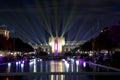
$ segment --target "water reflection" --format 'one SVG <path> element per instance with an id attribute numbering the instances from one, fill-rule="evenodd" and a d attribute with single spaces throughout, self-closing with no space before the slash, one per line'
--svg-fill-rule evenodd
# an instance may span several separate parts
<path id="1" fill-rule="evenodd" d="M 6 71 L 10 72 L 11 67 L 11 63 L 8 63 L 8 69 L 7 67 L 8 70 Z"/>
<path id="2" fill-rule="evenodd" d="M 83 62 L 83 66 L 85 69 L 86 65 L 86 62 Z"/>
<path id="3" fill-rule="evenodd" d="M 36 59 L 34 59 L 34 62 L 33 67 L 34 65 L 33 70 L 34 68 L 33 72 L 37 72 L 37 69 L 36 71 L 37 67 L 36 64 L 37 66 L 36 61 Z"/>
<path id="4" fill-rule="evenodd" d="M 63 62 L 59 61 L 51 61 L 50 64 L 51 68 L 51 72 L 65 72 L 65 66 L 64 68 L 65 64 L 64 66 Z M 62 75 L 51 75 L 50 78 L 50 80 L 65 80 L 64 77 L 66 76 Z"/>
<path id="5" fill-rule="evenodd" d="M 51 60 L 47 61 L 43 61 L 40 59 L 31 59 L 33 60 L 25 61 L 19 61 L 5 64 L 1 65 L 0 68 L 2 68 L 4 67 L 2 66 L 6 66 L 4 68 L 6 68 L 7 70 L 7 72 L 76 72 L 80 72 L 79 68 L 82 68 L 79 66 L 81 66 L 85 67 L 86 65 L 86 63 L 79 60 L 72 60 L 74 59 L 68 60 L 63 59 L 65 60 L 58 60 L 54 61 L 54 60 L 49 61 Z M 0 69 L 0 72 L 6 72 L 4 69 L 2 70 Z"/>
<path id="6" fill-rule="evenodd" d="M 69 72 L 69 64 L 66 60 L 64 63 L 65 64 L 65 68 L 66 72 Z"/>
<path id="7" fill-rule="evenodd" d="M 4 67 L 7 69 L 1 70 L 0 71 L 1 72 L 10 72 L 8 73 L 13 72 L 78 72 L 82 71 L 80 68 L 80 64 L 79 60 L 75 60 L 71 59 L 67 60 L 63 59 L 64 60 L 59 60 L 55 61 L 55 60 L 48 61 L 44 61 L 41 59 L 31 59 L 33 60 L 25 61 L 20 61 L 4 64 L 3 64 L 0 68 L 3 68 L 2 66 L 4 65 Z M 32 80 L 34 79 L 39 80 L 37 79 L 42 80 L 64 80 L 69 79 L 73 80 L 74 78 L 74 76 L 70 76 L 66 75 L 68 76 L 62 75 L 42 75 L 38 76 L 30 76 L 30 77 L 29 79 Z M 27 78 L 27 79 L 29 78 L 27 77 L 23 77 L 23 80 Z"/>
<path id="8" fill-rule="evenodd" d="M 0 71 L 1 73 L 6 72 L 10 73 L 11 72 L 35 72 L 33 73 L 40 72 L 67 72 L 65 73 L 74 72 L 82 72 L 89 71 L 87 70 L 91 67 L 89 63 L 89 65 L 85 62 L 80 59 L 77 60 L 71 59 L 64 60 L 66 59 L 60 60 L 50 60 L 46 61 L 48 60 L 36 59 L 31 59 L 33 60 L 25 61 L 19 61 L 5 64 L 1 64 L 0 67 Z M 19 80 L 79 80 L 81 78 L 83 79 L 84 77 L 84 80 L 88 80 L 87 76 L 73 75 L 39 75 L 35 76 L 25 76 L 20 78 L 23 78 Z M 93 64 L 92 67 L 94 72 L 96 69 L 96 67 L 93 67 Z"/>
<path id="9" fill-rule="evenodd" d="M 21 72 L 24 72 L 24 63 L 21 63 Z"/>

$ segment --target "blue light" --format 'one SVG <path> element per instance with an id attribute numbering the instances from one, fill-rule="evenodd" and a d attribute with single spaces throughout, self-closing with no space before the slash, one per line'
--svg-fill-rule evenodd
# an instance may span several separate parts
<path id="1" fill-rule="evenodd" d="M 86 62 L 83 62 L 83 66 L 85 69 L 86 65 Z"/>
<path id="2" fill-rule="evenodd" d="M 8 63 L 8 66 L 11 66 L 11 63 Z"/>
<path id="3" fill-rule="evenodd" d="M 22 62 L 19 61 L 18 63 L 20 64 Z"/>
<path id="4" fill-rule="evenodd" d="M 21 65 L 21 68 L 25 67 L 24 66 L 23 62 Z"/>
<path id="5" fill-rule="evenodd" d="M 16 65 L 18 65 L 18 62 L 16 62 Z"/>

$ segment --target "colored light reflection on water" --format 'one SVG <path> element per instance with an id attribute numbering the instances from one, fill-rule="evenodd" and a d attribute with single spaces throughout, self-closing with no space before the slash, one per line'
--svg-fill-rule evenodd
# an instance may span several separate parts
<path id="1" fill-rule="evenodd" d="M 22 62 L 21 67 L 21 72 L 24 72 L 24 64 Z"/>
<path id="2" fill-rule="evenodd" d="M 8 71 L 9 73 L 11 68 L 11 63 L 8 63 L 8 69 L 7 67 Z"/>
<path id="3" fill-rule="evenodd" d="M 79 60 L 76 60 L 76 64 L 79 65 Z"/>
<path id="4" fill-rule="evenodd" d="M 80 69 L 81 64 L 83 66 L 87 65 L 83 62 L 83 61 L 79 59 L 77 60 L 71 59 L 55 60 L 48 60 L 48 61 L 40 59 L 32 59 L 28 61 L 20 61 L 16 62 L 8 63 L 6 67 L 8 73 L 9 72 L 34 72 L 32 73 L 39 72 L 68 72 L 66 73 L 73 72 L 81 72 L 84 71 Z M 40 74 L 39 79 L 40 80 L 71 80 L 69 79 L 74 80 L 74 77 L 76 76 L 72 76 L 58 75 L 49 75 L 45 76 L 41 75 Z M 36 78 L 38 78 L 38 76 L 36 77 L 29 76 L 32 77 L 29 79 L 33 80 L 37 79 L 35 80 L 39 80 Z M 5 65 L 7 64 L 2 64 Z M 7 71 L 2 71 L 5 72 Z"/>
<path id="5" fill-rule="evenodd" d="M 0 61 L 3 61 L 3 59 L 0 55 Z"/>
<path id="6" fill-rule="evenodd" d="M 66 60 L 65 62 L 64 65 L 65 63 L 66 72 L 70 71 L 69 70 L 69 66 L 70 66 L 68 62 Z"/>
<path id="7" fill-rule="evenodd" d="M 83 66 L 83 62 L 80 58 L 79 60 L 79 65 L 82 66 Z"/>
<path id="8" fill-rule="evenodd" d="M 16 65 L 18 65 L 18 62 L 16 62 Z"/>
<path id="9" fill-rule="evenodd" d="M 51 64 L 51 72 L 64 72 L 64 70 L 65 70 L 63 66 L 64 66 L 64 65 L 62 61 L 54 61 L 56 62 L 52 61 L 51 60 L 50 66 Z M 64 75 L 51 75 L 50 78 L 52 80 L 64 80 Z"/>
<path id="10" fill-rule="evenodd" d="M 8 63 L 9 68 L 11 65 L 11 63 Z"/>
<path id="11" fill-rule="evenodd" d="M 83 67 L 86 67 L 86 62 L 83 62 Z"/>
<path id="12" fill-rule="evenodd" d="M 66 60 L 65 59 L 58 61 L 52 61 L 54 60 L 50 61 L 43 61 L 40 59 L 36 59 L 38 60 L 34 59 L 33 59 L 27 62 L 25 61 L 20 61 L 6 64 L 9 66 L 5 67 L 9 69 L 8 72 L 11 72 L 9 71 L 14 72 L 21 72 L 19 71 L 26 72 L 73 72 L 77 71 L 78 73 L 78 67 L 81 65 L 85 67 L 86 65 L 86 63 L 81 61 L 82 60 L 72 60 L 74 59 Z M 24 69 L 27 65 L 28 71 L 24 71 L 26 70 Z M 5 65 L 4 63 L 3 65 Z"/>

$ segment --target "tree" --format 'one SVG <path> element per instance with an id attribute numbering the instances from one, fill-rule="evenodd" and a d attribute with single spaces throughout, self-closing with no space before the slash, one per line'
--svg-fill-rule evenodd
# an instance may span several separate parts
<path id="1" fill-rule="evenodd" d="M 114 45 L 111 39 L 109 39 L 108 34 L 109 30 L 110 29 L 106 28 L 104 29 L 103 29 L 101 33 L 96 37 L 95 44 L 95 48 L 96 50 L 100 50 L 104 49 L 111 50 L 112 49 Z"/>
<path id="2" fill-rule="evenodd" d="M 81 46 L 81 50 L 85 51 L 89 51 L 92 50 L 92 40 L 86 42 Z"/>
<path id="3" fill-rule="evenodd" d="M 11 38 L 8 40 L 11 40 L 13 44 L 12 50 L 15 51 L 28 52 L 34 51 L 34 50 L 31 45 L 28 44 L 22 41 L 21 39 L 17 38 Z"/>
<path id="4" fill-rule="evenodd" d="M 118 25 L 114 25 L 110 27 L 109 31 L 108 35 L 109 34 L 108 36 L 110 37 L 108 38 L 112 40 L 115 45 L 116 43 L 116 47 L 120 47 L 120 24 L 116 24 Z"/>
<path id="5" fill-rule="evenodd" d="M 13 42 L 2 35 L 0 35 L 0 49 L 3 50 L 11 50 L 13 46 L 12 43 Z"/>
<path id="6" fill-rule="evenodd" d="M 27 52 L 34 51 L 34 49 L 32 48 L 33 47 L 28 44 L 23 42 L 21 39 L 17 38 L 11 38 L 7 39 L 7 38 L 1 35 L 0 36 L 0 49 L 3 50 L 7 50 L 16 51 Z"/>

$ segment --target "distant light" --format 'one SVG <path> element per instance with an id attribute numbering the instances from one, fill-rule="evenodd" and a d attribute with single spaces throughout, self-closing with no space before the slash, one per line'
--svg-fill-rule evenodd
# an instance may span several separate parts
<path id="1" fill-rule="evenodd" d="M 101 34 L 103 31 L 104 30 L 101 30 Z"/>
<path id="2" fill-rule="evenodd" d="M 79 65 L 79 61 L 77 60 L 76 59 L 76 64 Z"/>
<path id="3" fill-rule="evenodd" d="M 18 62 L 16 62 L 16 65 L 18 65 Z"/>
<path id="4" fill-rule="evenodd" d="M 68 70 L 69 66 L 69 62 L 68 64 L 66 60 L 65 62 L 65 66 Z"/>
<path id="5" fill-rule="evenodd" d="M 24 66 L 23 62 L 21 65 L 22 69 Z"/>
<path id="6" fill-rule="evenodd" d="M 13 55 L 13 53 L 10 54 Z"/>
<path id="7" fill-rule="evenodd" d="M 39 60 L 42 61 L 42 59 Z"/>
<path id="8" fill-rule="evenodd" d="M 0 54 L 1 57 L 4 55 Z"/>
<path id="9" fill-rule="evenodd" d="M 90 53 L 93 53 L 93 51 L 90 51 Z"/>
<path id="10" fill-rule="evenodd" d="M 30 65 L 34 64 L 32 63 L 34 62 L 29 62 Z"/>
<path id="11" fill-rule="evenodd" d="M 52 44 L 50 41 L 49 45 L 51 46 Z"/>
<path id="12" fill-rule="evenodd" d="M 38 60 L 37 60 L 38 62 L 40 61 Z"/>
<path id="13" fill-rule="evenodd" d="M 8 63 L 8 66 L 11 66 L 11 63 Z"/>
<path id="14" fill-rule="evenodd" d="M 89 52 L 85 51 L 85 55 L 86 54 Z"/>
<path id="15" fill-rule="evenodd" d="M 83 67 L 86 67 L 86 62 L 83 62 Z"/>
<path id="16" fill-rule="evenodd" d="M 71 59 L 72 62 L 74 62 L 74 59 Z"/>
<path id="17" fill-rule="evenodd" d="M 12 63 L 8 63 L 8 72 L 10 72 L 11 64 Z"/>
<path id="18" fill-rule="evenodd" d="M 18 63 L 20 64 L 22 62 L 19 61 Z"/>
<path id="19" fill-rule="evenodd" d="M 24 61 L 21 62 L 24 63 Z"/>
<path id="20" fill-rule="evenodd" d="M 32 62 L 32 60 L 29 61 Z"/>
<path id="21" fill-rule="evenodd" d="M 100 53 L 108 53 L 108 50 L 101 50 Z"/>
<path id="22" fill-rule="evenodd" d="M 62 61 L 65 61 L 65 59 L 62 59 Z"/>
<path id="23" fill-rule="evenodd" d="M 89 56 L 90 56 L 94 55 L 90 53 Z"/>

